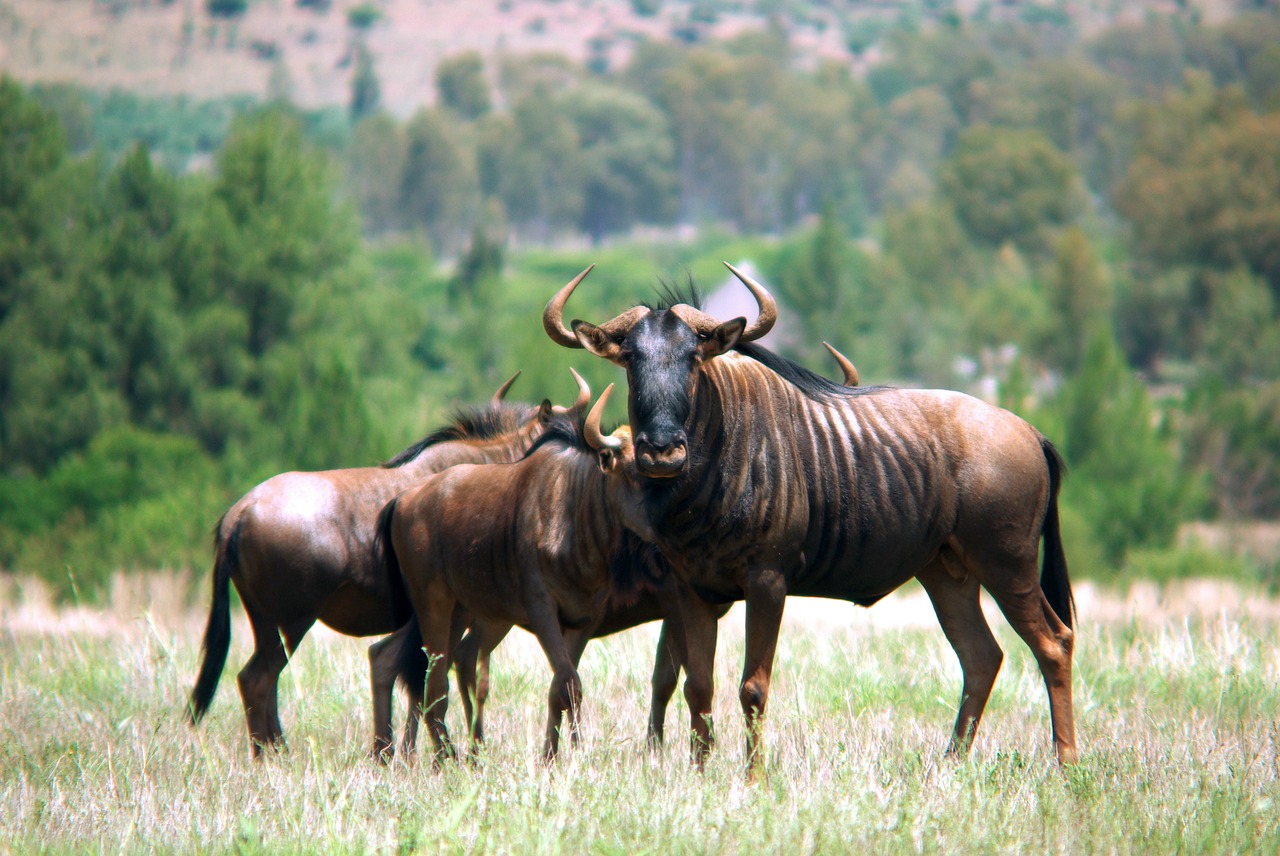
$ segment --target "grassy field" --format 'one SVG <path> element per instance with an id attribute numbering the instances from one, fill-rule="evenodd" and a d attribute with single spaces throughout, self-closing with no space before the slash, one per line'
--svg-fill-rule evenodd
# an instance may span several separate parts
<path id="1" fill-rule="evenodd" d="M 1007 658 L 970 759 L 958 763 L 941 755 L 959 689 L 959 670 L 921 592 L 908 590 L 871 610 L 796 600 L 789 604 L 765 734 L 768 776 L 752 786 L 741 777 L 743 727 L 733 693 L 743 645 L 739 612 L 722 621 L 716 716 L 720 743 L 701 776 L 686 765 L 683 701 L 669 712 L 670 746 L 653 755 L 642 741 L 655 628 L 641 628 L 589 648 L 583 663 L 585 740 L 550 769 L 537 762 L 548 669 L 531 637 L 517 631 L 495 656 L 487 754 L 479 766 L 376 765 L 365 759 L 370 726 L 364 642 L 317 630 L 286 670 L 280 697 L 290 753 L 259 764 L 249 761 L 234 675 L 249 653 L 248 627 L 238 615 L 228 670 L 205 726 L 192 730 L 181 715 L 196 670 L 204 613 L 188 607 L 182 583 L 159 579 L 117 584 L 105 608 L 51 609 L 32 590 L 0 577 L 0 851 L 38 851 L 679 853 L 850 852 L 1277 852 L 1280 848 L 1279 603 L 1253 591 L 1222 584 L 1138 586 L 1121 597 L 1081 586 L 1075 693 L 1082 763 L 1062 771 L 1052 761 L 1045 694 L 1030 655 L 999 618 L 993 621 Z"/>

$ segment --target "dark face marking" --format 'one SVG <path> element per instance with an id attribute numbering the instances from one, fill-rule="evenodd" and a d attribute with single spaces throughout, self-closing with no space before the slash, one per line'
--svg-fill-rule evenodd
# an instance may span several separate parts
<path id="1" fill-rule="evenodd" d="M 633 432 L 636 466 L 642 474 L 651 478 L 669 478 L 681 474 L 688 466 L 686 422 L 690 412 L 692 379 L 700 360 L 700 337 L 674 313 L 666 310 L 657 310 L 647 314 L 632 327 L 621 344 L 620 362 L 626 367 L 629 387 L 629 417 Z"/>

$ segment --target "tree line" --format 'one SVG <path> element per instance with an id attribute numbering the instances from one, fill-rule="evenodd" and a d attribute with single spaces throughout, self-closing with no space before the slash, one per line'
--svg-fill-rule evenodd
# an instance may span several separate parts
<path id="1" fill-rule="evenodd" d="M 283 469 L 364 465 L 389 457 L 441 419 L 450 403 L 484 398 L 512 370 L 524 368 L 530 396 L 558 396 L 568 357 L 548 350 L 535 317 L 549 290 L 593 260 L 602 264 L 580 311 L 651 297 L 655 275 L 691 275 L 714 287 L 717 258 L 752 259 L 802 332 L 785 352 L 824 371 L 823 338 L 850 354 L 868 380 L 975 389 L 1028 416 L 1062 447 L 1073 472 L 1064 495 L 1064 523 L 1076 563 L 1102 577 L 1170 547 L 1177 523 L 1197 517 L 1276 518 L 1280 509 L 1280 62 L 1280 18 L 1255 12 L 1209 28 L 1175 14 L 1077 39 L 1065 20 L 903 26 L 883 33 L 888 58 L 860 76 L 839 65 L 799 63 L 777 27 L 721 44 L 642 43 L 625 69 L 589 69 L 552 57 L 509 58 L 498 69 L 467 53 L 440 66 L 438 104 L 402 121 L 364 103 L 357 115 L 308 114 L 279 103 L 233 110 L 224 130 L 165 124 L 185 152 L 213 145 L 209 169 L 182 170 L 163 140 L 123 148 L 128 132 L 100 133 L 103 101 L 63 88 L 0 83 L 0 567 L 63 579 L 130 567 L 203 565 L 216 515 L 255 480 Z M 697 226 L 694 241 L 640 239 L 635 228 Z M 138 127 L 191 105 L 156 102 L 137 108 Z M 553 247 L 574 235 L 596 242 L 591 252 Z"/>

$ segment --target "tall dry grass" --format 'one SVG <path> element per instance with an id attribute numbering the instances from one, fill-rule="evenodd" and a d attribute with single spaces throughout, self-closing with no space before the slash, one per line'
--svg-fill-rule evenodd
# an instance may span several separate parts
<path id="1" fill-rule="evenodd" d="M 638 629 L 590 647 L 581 666 L 586 694 L 583 744 L 549 769 L 537 762 L 548 670 L 533 639 L 518 632 L 495 654 L 488 747 L 480 764 L 377 766 L 364 758 L 370 733 L 365 643 L 316 630 L 286 670 L 280 698 L 290 752 L 261 764 L 249 761 L 234 675 L 251 650 L 247 624 L 238 616 L 228 671 L 205 725 L 193 730 L 181 715 L 198 662 L 204 593 L 173 577 L 120 578 L 106 607 L 53 608 L 32 585 L 5 580 L 0 596 L 0 847 L 12 852 L 82 850 L 209 852 L 953 852 L 1276 852 L 1280 847 L 1280 732 L 1277 728 L 1280 604 L 1253 591 L 1221 583 L 1137 588 L 1122 598 L 1082 586 L 1075 693 L 1082 762 L 1063 771 L 1052 762 L 1045 694 L 1030 654 L 997 617 L 992 620 L 1007 657 L 971 757 L 960 763 L 941 756 L 959 691 L 959 669 L 919 590 L 908 590 L 871 610 L 796 600 L 789 604 L 766 727 L 768 777 L 750 786 L 741 777 L 743 728 L 733 692 L 743 650 L 740 613 L 722 621 L 716 714 L 720 742 L 704 775 L 689 769 L 682 734 L 687 713 L 678 698 L 668 716 L 670 745 L 655 755 L 644 750 L 643 737 L 655 627 Z"/>

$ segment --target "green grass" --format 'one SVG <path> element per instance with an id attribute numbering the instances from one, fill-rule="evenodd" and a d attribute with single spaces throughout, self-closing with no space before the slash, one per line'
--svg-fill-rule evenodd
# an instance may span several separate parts
<path id="1" fill-rule="evenodd" d="M 1280 847 L 1279 605 L 1244 591 L 1249 610 L 1221 610 L 1201 597 L 1189 612 L 1098 607 L 1101 624 L 1084 615 L 1078 637 L 1075 694 L 1082 763 L 1063 771 L 1052 760 L 1045 693 L 1027 649 L 998 621 L 993 623 L 1007 657 L 970 759 L 958 762 L 941 755 L 959 689 L 958 667 L 919 592 L 905 595 L 904 622 L 875 624 L 876 610 L 802 619 L 798 603 L 783 633 L 766 727 L 767 777 L 752 785 L 742 778 L 743 727 L 733 693 L 743 645 L 739 612 L 722 622 L 717 672 L 717 747 L 702 775 L 686 764 L 685 707 L 678 697 L 668 714 L 669 746 L 657 755 L 645 751 L 643 738 L 655 627 L 633 631 L 589 647 L 582 669 L 586 695 L 583 743 L 550 769 L 537 762 L 548 670 L 535 643 L 519 631 L 495 654 L 487 752 L 479 766 L 375 765 L 364 758 L 370 731 L 364 643 L 321 632 L 307 639 L 285 673 L 280 698 L 290 752 L 258 764 L 249 759 L 234 675 L 250 650 L 247 625 L 237 615 L 229 667 L 205 725 L 192 730 L 181 715 L 196 670 L 203 613 L 146 607 L 120 594 L 114 608 L 39 613 L 41 627 L 10 586 L 0 599 L 0 851 L 344 852 L 694 853 L 809 852 L 1276 852 Z"/>

